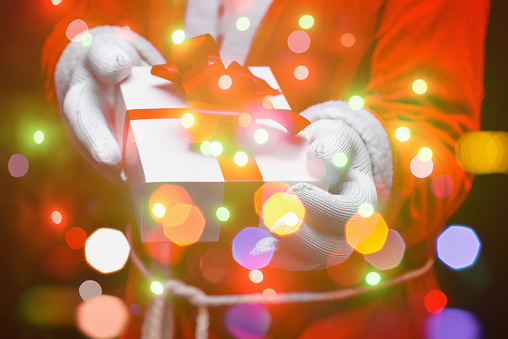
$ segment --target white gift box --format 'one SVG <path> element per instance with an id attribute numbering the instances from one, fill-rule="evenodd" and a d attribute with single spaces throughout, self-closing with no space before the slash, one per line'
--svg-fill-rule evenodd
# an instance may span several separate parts
<path id="1" fill-rule="evenodd" d="M 188 192 L 193 202 L 203 213 L 206 223 L 199 241 L 206 242 L 219 241 L 221 227 L 231 227 L 231 220 L 221 222 L 216 215 L 216 210 L 224 204 L 226 185 L 230 185 L 228 191 L 237 195 L 227 201 L 242 200 L 253 201 L 253 191 L 258 186 L 270 181 L 283 182 L 292 185 L 303 182 L 314 184 L 324 189 L 329 188 L 319 177 L 309 171 L 307 164 L 307 143 L 301 132 L 291 138 L 282 126 L 272 120 L 258 119 L 252 123 L 240 140 L 249 139 L 253 130 L 261 127 L 269 131 L 269 141 L 264 145 L 229 145 L 241 149 L 249 148 L 251 155 L 248 161 L 255 161 L 263 179 L 253 182 L 248 179 L 228 181 L 216 157 L 202 154 L 177 132 L 183 129 L 180 117 L 190 107 L 174 95 L 177 86 L 167 80 L 151 75 L 151 67 L 133 67 L 130 77 L 120 84 L 116 113 L 116 134 L 118 142 L 122 145 L 124 169 L 131 192 L 136 218 L 143 242 L 171 242 L 164 234 L 163 226 L 151 217 L 149 200 L 152 193 L 163 184 L 179 185 Z M 274 89 L 280 89 L 269 67 L 248 67 L 255 76 L 263 79 Z M 139 119 L 139 110 L 146 110 L 169 109 L 174 109 L 174 117 L 167 117 L 158 113 Z M 284 95 L 280 94 L 269 98 L 276 109 L 290 109 Z M 229 210 L 232 216 L 237 215 L 234 227 L 239 231 L 250 224 L 241 225 L 242 219 L 239 215 L 245 211 L 235 209 L 230 206 Z M 137 112 L 135 120 L 130 112 Z M 285 142 L 285 136 L 290 137 L 291 141 Z"/>

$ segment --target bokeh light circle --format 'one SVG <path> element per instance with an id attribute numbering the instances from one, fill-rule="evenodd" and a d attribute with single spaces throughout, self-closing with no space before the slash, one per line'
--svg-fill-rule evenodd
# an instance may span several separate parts
<path id="1" fill-rule="evenodd" d="M 250 26 L 250 19 L 247 17 L 243 16 L 243 17 L 238 18 L 236 22 L 236 26 L 237 30 L 242 31 L 246 31 Z"/>
<path id="2" fill-rule="evenodd" d="M 264 203 L 261 209 L 261 216 L 263 224 L 274 233 L 280 236 L 286 236 L 295 233 L 300 227 L 305 215 L 305 208 L 297 195 L 277 192 L 268 198 Z M 289 212 L 296 214 L 297 223 L 295 224 L 289 225 L 285 223 L 284 216 Z M 293 220 L 296 218 L 290 218 Z"/>
<path id="3" fill-rule="evenodd" d="M 284 216 L 284 223 L 289 226 L 294 226 L 299 222 L 298 217 L 294 212 L 287 212 Z"/>
<path id="4" fill-rule="evenodd" d="M 230 216 L 230 214 L 229 210 L 225 207 L 219 207 L 216 212 L 216 215 L 219 220 L 224 222 L 228 220 Z"/>
<path id="5" fill-rule="evenodd" d="M 44 133 L 42 131 L 38 130 L 34 133 L 33 139 L 36 144 L 41 144 L 44 140 Z"/>
<path id="6" fill-rule="evenodd" d="M 66 34 L 67 38 L 73 42 L 81 42 L 85 37 L 88 32 L 88 27 L 86 23 L 82 20 L 78 19 L 76 19 L 69 24 L 66 30 Z"/>
<path id="7" fill-rule="evenodd" d="M 363 217 L 368 217 L 372 215 L 374 211 L 374 207 L 370 203 L 366 202 L 362 204 L 361 204 L 359 208 L 359 214 Z"/>
<path id="8" fill-rule="evenodd" d="M 444 198 L 449 196 L 453 191 L 453 181 L 449 176 L 445 175 L 438 175 L 432 179 L 431 185 L 431 189 L 434 195 L 439 198 Z"/>
<path id="9" fill-rule="evenodd" d="M 100 285 L 100 284 L 93 280 L 87 280 L 82 283 L 79 288 L 79 293 L 81 297 L 84 301 L 88 301 L 89 299 L 93 297 L 102 295 L 102 289 Z"/>
<path id="10" fill-rule="evenodd" d="M 11 176 L 16 177 L 20 177 L 24 176 L 27 172 L 29 168 L 29 164 L 28 160 L 24 155 L 20 154 L 13 154 L 10 158 L 8 162 L 8 169 Z"/>
<path id="11" fill-rule="evenodd" d="M 275 247 L 262 253 L 252 253 L 258 242 L 270 237 L 270 235 L 266 230 L 256 227 L 246 227 L 235 236 L 232 243 L 232 249 L 233 259 L 242 266 L 250 270 L 260 269 L 269 265 L 274 253 Z"/>
<path id="12" fill-rule="evenodd" d="M 387 238 L 383 246 L 379 251 L 365 255 L 365 260 L 375 267 L 380 270 L 386 270 L 394 268 L 398 266 L 402 260 L 405 250 L 406 246 L 404 241 L 400 234 L 396 230 L 389 229 L 388 232 Z"/>
<path id="13" fill-rule="evenodd" d="M 275 290 L 271 288 L 266 288 L 268 289 L 263 290 L 262 294 L 265 296 L 276 296 L 276 292 Z"/>
<path id="14" fill-rule="evenodd" d="M 87 234 L 85 230 L 80 227 L 72 227 L 66 231 L 66 242 L 69 247 L 76 250 L 84 247 L 87 239 Z"/>
<path id="15" fill-rule="evenodd" d="M 188 128 L 192 127 L 194 123 L 194 119 L 193 115 L 189 113 L 186 113 L 182 115 L 181 119 L 181 123 L 183 127 L 188 129 Z"/>
<path id="16" fill-rule="evenodd" d="M 91 235 L 87 240 L 85 244 L 85 254 L 87 262 L 95 269 L 103 273 L 111 273 L 122 269 L 128 259 L 130 251 L 130 246 L 123 233 L 118 230 L 107 228 L 100 228 Z"/>
<path id="17" fill-rule="evenodd" d="M 238 117 L 238 122 L 241 127 L 246 127 L 250 125 L 252 121 L 252 117 L 251 116 L 249 113 L 243 112 L 244 113 L 240 113 Z"/>
<path id="18" fill-rule="evenodd" d="M 241 167 L 246 165 L 249 159 L 247 154 L 245 152 L 241 151 L 240 151 L 236 153 L 235 152 L 234 159 L 235 164 Z"/>
<path id="19" fill-rule="evenodd" d="M 263 275 L 261 271 L 257 270 L 251 270 L 249 273 L 249 277 L 251 281 L 255 283 L 259 283 L 263 281 Z"/>
<path id="20" fill-rule="evenodd" d="M 296 53 L 303 53 L 307 51 L 309 49 L 311 41 L 310 37 L 306 32 L 299 30 L 297 30 L 292 32 L 289 36 L 287 41 L 289 49 L 293 52 Z"/>
<path id="21" fill-rule="evenodd" d="M 86 33 L 81 41 L 81 44 L 85 47 L 89 46 L 93 41 L 93 37 L 90 33 Z"/>
<path id="22" fill-rule="evenodd" d="M 424 304 L 426 309 L 431 313 L 436 314 L 441 312 L 446 306 L 447 302 L 447 297 L 442 291 L 436 290 L 435 290 L 428 292 L 424 299 Z"/>
<path id="23" fill-rule="evenodd" d="M 165 207 L 163 204 L 159 203 L 155 203 L 152 208 L 153 213 L 157 218 L 161 218 L 165 215 L 166 211 Z"/>
<path id="24" fill-rule="evenodd" d="M 223 151 L 223 147 L 221 143 L 217 141 L 212 141 L 209 148 L 210 150 L 210 154 L 216 157 L 220 156 L 221 155 Z"/>
<path id="25" fill-rule="evenodd" d="M 369 272 L 366 276 L 365 281 L 370 285 L 376 285 L 380 282 L 381 278 L 379 274 L 376 272 Z"/>
<path id="26" fill-rule="evenodd" d="M 223 75 L 219 78 L 218 82 L 218 86 L 223 90 L 226 90 L 230 88 L 232 84 L 232 80 L 230 76 L 228 75 Z"/>
<path id="27" fill-rule="evenodd" d="M 197 242 L 203 233 L 206 221 L 201 209 L 197 206 L 192 204 L 184 203 L 182 204 L 177 204 L 171 207 L 167 212 L 163 220 L 164 233 L 169 240 L 181 246 L 186 246 Z"/>
<path id="28" fill-rule="evenodd" d="M 270 326 L 271 320 L 270 314 L 264 305 L 260 304 L 238 304 L 229 307 L 224 318 L 225 322 L 226 328 L 230 335 L 235 338 L 250 339 L 259 339 L 264 338 L 267 333 Z"/>
<path id="29" fill-rule="evenodd" d="M 477 339 L 484 338 L 481 324 L 477 317 L 471 312 L 464 310 L 452 308 L 446 308 L 438 314 L 434 314 L 429 316 L 426 323 L 426 339 Z"/>
<path id="30" fill-rule="evenodd" d="M 157 295 L 161 295 L 162 294 L 164 289 L 162 284 L 161 283 L 157 281 L 153 281 L 150 285 L 151 292 Z"/>
<path id="31" fill-rule="evenodd" d="M 347 164 L 348 160 L 347 156 L 345 153 L 339 152 L 335 154 L 334 154 L 332 158 L 332 163 L 337 167 L 343 167 Z"/>
<path id="32" fill-rule="evenodd" d="M 340 39 L 341 43 L 344 47 L 351 47 L 355 44 L 356 40 L 355 36 L 353 34 L 349 33 L 346 33 L 342 35 Z"/>
<path id="33" fill-rule="evenodd" d="M 258 144 L 264 144 L 268 141 L 269 137 L 269 135 L 266 129 L 260 128 L 258 129 L 256 129 L 253 135 L 254 139 L 254 141 Z"/>
<path id="34" fill-rule="evenodd" d="M 464 269 L 474 264 L 478 256 L 481 245 L 480 241 L 476 233 L 471 228 L 458 225 L 453 225 L 444 230 L 437 239 L 437 250 L 438 258 L 446 265 L 454 269 Z"/>
<path id="35" fill-rule="evenodd" d="M 388 228 L 381 214 L 374 212 L 370 217 L 363 217 L 358 214 L 353 215 L 346 223 L 346 239 L 349 245 L 362 254 L 367 254 L 379 251 L 385 243 L 388 233 Z"/>
<path id="36" fill-rule="evenodd" d="M 135 315 L 139 315 L 141 312 L 140 306 L 134 303 L 132 304 L 130 304 L 129 309 L 131 313 L 131 314 Z"/>
<path id="37" fill-rule="evenodd" d="M 398 140 L 402 142 L 409 140 L 411 133 L 408 127 L 403 126 L 401 127 L 400 127 L 396 130 L 395 135 L 397 139 Z"/>
<path id="38" fill-rule="evenodd" d="M 51 215 L 51 219 L 53 223 L 58 224 L 60 224 L 62 222 L 63 218 L 61 212 L 57 211 L 53 211 Z"/>
<path id="39" fill-rule="evenodd" d="M 97 339 L 118 337 L 121 334 L 127 323 L 129 315 L 127 308 L 123 301 L 116 297 L 108 295 L 99 295 L 91 298 L 87 301 L 80 304 L 77 310 L 77 324 L 79 329 L 88 337 Z"/>
<path id="40" fill-rule="evenodd" d="M 307 78 L 309 74 L 309 71 L 307 67 L 303 65 L 302 65 L 295 67 L 294 74 L 295 78 L 299 80 L 303 80 Z"/>
<path id="41" fill-rule="evenodd" d="M 172 40 L 174 44 L 178 44 L 182 43 L 185 39 L 185 34 L 183 30 L 176 30 L 172 35 Z"/>
<path id="42" fill-rule="evenodd" d="M 432 151 L 431 149 L 427 147 L 422 147 L 418 152 L 418 157 L 421 162 L 427 162 L 431 160 L 433 155 Z"/>
<path id="43" fill-rule="evenodd" d="M 302 15 L 304 16 L 300 17 L 299 22 L 300 27 L 304 29 L 307 29 L 311 28 L 314 24 L 314 18 L 310 15 Z"/>
<path id="44" fill-rule="evenodd" d="M 413 91 L 417 94 L 424 94 L 427 90 L 427 85 L 425 81 L 421 79 L 417 79 L 419 80 L 415 80 L 412 85 Z"/>
<path id="45" fill-rule="evenodd" d="M 433 161 L 431 160 L 424 162 L 421 161 L 418 156 L 415 156 L 412 160 L 410 164 L 410 168 L 411 172 L 415 177 L 420 178 L 425 178 L 429 176 L 432 172 L 433 170 Z"/>
<path id="46" fill-rule="evenodd" d="M 200 150 L 203 155 L 207 156 L 211 154 L 210 149 L 211 142 L 209 141 L 203 141 L 200 146 Z"/>
<path id="47" fill-rule="evenodd" d="M 363 98 L 357 95 L 355 95 L 351 97 L 348 102 L 349 106 L 352 110 L 358 110 L 362 109 L 364 105 L 364 102 Z"/>

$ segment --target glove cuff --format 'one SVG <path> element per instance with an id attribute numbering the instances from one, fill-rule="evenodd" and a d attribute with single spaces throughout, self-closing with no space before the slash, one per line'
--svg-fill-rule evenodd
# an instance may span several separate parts
<path id="1" fill-rule="evenodd" d="M 387 133 L 380 120 L 375 114 L 364 108 L 358 110 L 354 110 L 349 107 L 348 103 L 344 101 L 333 100 L 311 106 L 300 114 L 312 122 L 324 119 L 340 120 L 347 124 L 357 132 L 366 146 L 371 157 L 373 174 L 378 194 L 381 200 L 385 200 L 392 185 L 393 173 L 392 153 Z"/>

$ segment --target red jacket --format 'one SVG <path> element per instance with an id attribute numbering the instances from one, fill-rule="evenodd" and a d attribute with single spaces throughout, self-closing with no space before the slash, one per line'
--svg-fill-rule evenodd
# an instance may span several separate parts
<path id="1" fill-rule="evenodd" d="M 402 268 L 409 266 L 409 261 L 420 262 L 432 252 L 435 235 L 464 200 L 474 178 L 458 166 L 454 156 L 456 140 L 466 131 L 479 129 L 482 94 L 484 46 L 489 1 L 430 0 L 418 1 L 403 0 L 335 1 L 274 0 L 259 28 L 246 63 L 250 65 L 267 65 L 272 68 L 293 109 L 298 112 L 313 104 L 334 99 L 348 100 L 353 94 L 362 96 L 368 109 L 378 116 L 389 135 L 393 156 L 394 176 L 393 185 L 383 215 L 389 227 L 400 232 L 408 247 L 408 258 Z M 422 332 L 423 298 L 427 292 L 435 288 L 435 277 L 431 274 L 417 281 L 412 281 L 399 288 L 344 303 L 280 307 L 271 309 L 274 325 L 268 334 L 273 338 L 294 337 L 303 332 L 302 337 L 387 337 L 414 338 Z M 68 42 L 64 32 L 71 21 L 78 18 L 84 20 L 90 28 L 99 25 L 127 25 L 153 43 L 167 57 L 171 32 L 183 28 L 184 1 L 85 0 L 60 22 L 46 42 L 42 62 L 47 81 L 49 97 L 54 98 L 53 73 L 59 57 Z M 278 290 L 332 289 L 334 285 L 325 272 L 285 272 L 266 268 L 264 283 L 278 286 Z M 208 292 L 218 294 L 256 292 L 262 291 L 261 287 L 249 282 L 246 271 L 231 261 L 231 277 L 219 285 L 202 283 L 200 277 L 181 271 L 182 279 L 201 286 Z M 315 20 L 314 26 L 306 32 L 311 36 L 310 49 L 297 55 L 289 50 L 287 40 L 290 33 L 300 28 L 297 21 L 304 14 L 311 14 Z M 408 165 L 421 147 L 429 147 L 433 152 L 434 170 L 428 178 L 419 179 L 412 174 Z M 431 190 L 431 182 L 437 175 L 447 175 L 453 181 L 453 191 L 447 198 L 436 197 Z M 407 126 L 412 133 L 409 142 L 399 142 L 394 135 L 399 126 Z M 415 79 L 424 79 L 429 88 L 424 95 L 418 95 L 411 89 Z M 297 65 L 307 65 L 309 77 L 302 81 L 292 75 Z M 219 310 L 217 315 L 212 314 L 212 325 L 220 336 L 225 335 Z M 209 245 L 193 245 L 188 251 L 189 258 L 199 257 Z M 339 42 L 344 33 L 353 33 L 356 42 L 350 47 L 346 47 Z"/>

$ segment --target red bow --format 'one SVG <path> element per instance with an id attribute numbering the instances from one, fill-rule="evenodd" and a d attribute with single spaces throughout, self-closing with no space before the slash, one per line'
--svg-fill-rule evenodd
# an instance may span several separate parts
<path id="1" fill-rule="evenodd" d="M 152 66 L 151 74 L 161 77 L 179 85 L 178 94 L 190 102 L 195 112 L 203 112 L 218 111 L 213 114 L 222 115 L 220 111 L 248 112 L 255 118 L 261 118 L 272 119 L 280 123 L 292 134 L 296 134 L 307 126 L 310 122 L 300 115 L 288 110 L 266 109 L 263 105 L 263 98 L 280 94 L 280 92 L 272 88 L 263 80 L 253 75 L 248 68 L 234 62 L 226 69 L 220 59 L 218 46 L 211 35 L 207 34 L 186 40 L 180 44 L 176 44 L 172 46 L 173 63 Z"/>

